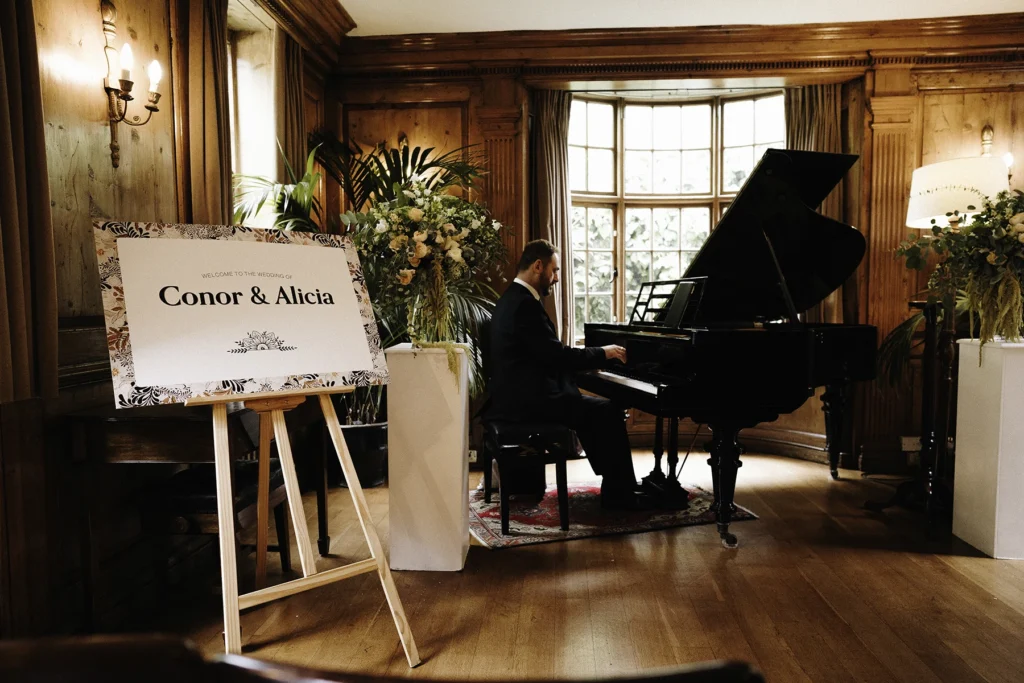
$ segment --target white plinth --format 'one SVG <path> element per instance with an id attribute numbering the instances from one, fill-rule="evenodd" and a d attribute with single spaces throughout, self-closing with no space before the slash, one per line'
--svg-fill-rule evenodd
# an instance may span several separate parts
<path id="1" fill-rule="evenodd" d="M 979 341 L 961 340 L 959 344 L 959 360 L 953 524 L 953 534 L 992 557 L 1007 559 L 1024 559 L 1024 407 L 1024 344 L 994 342 L 985 344 L 979 368 Z"/>
<path id="2" fill-rule="evenodd" d="M 468 356 L 459 349 L 460 372 L 457 380 L 448 367 L 447 353 L 442 349 L 412 349 L 411 344 L 402 344 L 385 350 L 390 378 L 388 389 L 389 534 L 390 568 L 397 570 L 459 571 L 464 567 L 469 545 L 468 507 Z"/>

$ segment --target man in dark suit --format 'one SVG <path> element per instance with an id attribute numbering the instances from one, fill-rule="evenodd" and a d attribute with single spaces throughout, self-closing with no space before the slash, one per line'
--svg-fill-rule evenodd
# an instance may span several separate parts
<path id="1" fill-rule="evenodd" d="M 557 251 L 549 241 L 537 240 L 527 244 L 519 261 L 517 277 L 497 302 L 491 325 L 490 416 L 495 419 L 557 423 L 567 426 L 575 431 L 596 474 L 602 475 L 602 504 L 609 508 L 632 509 L 650 507 L 650 500 L 638 491 L 624 419 L 624 413 L 607 399 L 581 395 L 573 376 L 578 371 L 604 367 L 614 360 L 626 362 L 626 350 L 620 346 L 573 348 L 562 344 L 541 300 L 559 280 Z"/>

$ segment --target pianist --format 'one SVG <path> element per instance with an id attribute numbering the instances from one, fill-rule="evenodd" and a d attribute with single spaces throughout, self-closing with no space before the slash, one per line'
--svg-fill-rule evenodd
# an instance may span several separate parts
<path id="1" fill-rule="evenodd" d="M 581 395 L 574 379 L 574 372 L 604 367 L 614 360 L 626 362 L 625 348 L 615 345 L 601 347 L 571 348 L 561 343 L 541 301 L 558 281 L 559 264 L 555 247 L 544 239 L 527 243 L 519 262 L 517 276 L 496 304 L 491 327 L 491 403 L 488 413 L 491 418 L 513 421 L 552 422 L 568 426 L 576 432 L 595 473 L 602 476 L 602 506 L 613 509 L 640 509 L 654 506 L 648 496 L 637 489 L 623 411 L 607 399 Z"/>

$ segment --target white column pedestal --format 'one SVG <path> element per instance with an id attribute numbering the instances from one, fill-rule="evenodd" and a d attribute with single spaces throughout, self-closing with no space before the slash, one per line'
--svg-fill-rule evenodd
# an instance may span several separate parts
<path id="1" fill-rule="evenodd" d="M 995 558 L 1024 560 L 1024 344 L 993 342 L 985 344 L 983 351 L 977 340 L 960 340 L 959 355 L 953 523 L 953 533 L 979 550 Z M 983 361 L 979 367 L 979 349 Z"/>
<path id="2" fill-rule="evenodd" d="M 463 350 L 458 350 L 460 370 L 457 379 L 449 369 L 446 350 L 440 349 L 413 349 L 411 344 L 401 344 L 385 350 L 390 378 L 388 388 L 389 538 L 390 568 L 397 570 L 459 571 L 463 568 L 469 545 L 468 506 L 468 425 L 469 421 L 468 358 Z"/>

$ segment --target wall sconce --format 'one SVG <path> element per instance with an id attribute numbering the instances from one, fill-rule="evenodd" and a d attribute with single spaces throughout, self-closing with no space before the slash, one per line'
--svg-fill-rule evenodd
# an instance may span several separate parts
<path id="1" fill-rule="evenodd" d="M 990 157 L 992 153 L 991 149 L 994 136 L 994 130 L 991 125 L 987 124 L 982 128 L 982 140 L 981 144 L 983 157 Z M 1007 174 L 1008 180 L 1012 180 L 1012 169 L 1014 162 L 1014 158 L 1012 153 L 1008 152 L 1001 157 L 1007 169 Z"/>
<path id="2" fill-rule="evenodd" d="M 116 36 L 116 8 L 110 0 L 101 0 L 101 14 L 105 45 L 104 50 L 107 62 L 108 72 L 104 82 L 104 88 L 108 98 L 108 114 L 111 132 L 111 160 L 114 168 L 118 168 L 120 159 L 120 149 L 118 139 L 118 124 L 122 122 L 132 126 L 142 126 L 149 122 L 153 114 L 159 110 L 157 106 L 160 98 L 159 85 L 162 75 L 161 63 L 153 59 L 146 71 L 150 81 L 148 101 L 145 107 L 150 113 L 141 121 L 138 115 L 128 118 L 129 103 L 134 100 L 131 94 L 134 83 L 131 76 L 134 60 L 131 47 L 126 41 L 119 52 L 113 47 Z"/>

